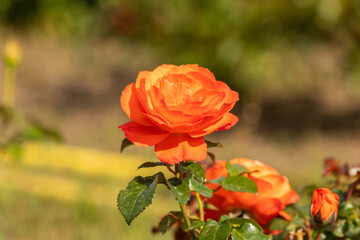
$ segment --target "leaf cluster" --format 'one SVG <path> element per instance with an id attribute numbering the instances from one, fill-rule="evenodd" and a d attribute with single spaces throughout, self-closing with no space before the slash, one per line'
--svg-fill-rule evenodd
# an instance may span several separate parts
<path id="1" fill-rule="evenodd" d="M 160 184 L 165 185 L 173 194 L 182 211 L 171 211 L 161 219 L 157 229 L 164 234 L 170 228 L 176 225 L 179 230 L 186 234 L 190 234 L 192 238 L 205 240 L 210 239 L 271 239 L 263 234 L 260 226 L 254 221 L 249 219 L 237 218 L 232 219 L 224 214 L 218 222 L 209 218 L 205 221 L 202 210 L 204 199 L 213 197 L 214 192 L 222 188 L 228 191 L 246 192 L 257 193 L 257 188 L 254 181 L 244 176 L 248 171 L 245 167 L 236 164 L 226 163 L 227 175 L 220 178 L 207 181 L 205 170 L 202 166 L 192 161 L 188 161 L 173 166 L 160 162 L 146 162 L 140 165 L 137 169 L 160 167 L 166 167 L 174 176 L 169 178 L 161 171 L 151 176 L 144 177 L 140 176 L 135 177 L 129 184 L 126 189 L 120 191 L 117 201 L 118 208 L 128 224 L 129 224 L 151 204 L 154 198 L 157 185 Z M 195 200 L 195 194 L 200 213 L 191 209 L 189 217 L 188 206 L 194 206 Z M 121 151 L 133 144 L 125 138 L 121 145 Z M 222 147 L 221 144 L 207 141 L 208 147 Z"/>

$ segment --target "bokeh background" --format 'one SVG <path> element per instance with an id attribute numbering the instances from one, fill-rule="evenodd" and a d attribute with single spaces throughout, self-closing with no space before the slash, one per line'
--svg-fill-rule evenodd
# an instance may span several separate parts
<path id="1" fill-rule="evenodd" d="M 0 239 L 171 239 L 171 233 L 164 236 L 151 234 L 151 230 L 161 215 L 170 210 L 177 210 L 173 196 L 160 187 L 153 204 L 128 227 L 115 206 L 118 190 L 125 188 L 131 177 L 147 172 L 134 170 L 145 160 L 156 161 L 152 149 L 130 147 L 120 154 L 120 145 L 124 135 L 117 127 L 128 120 L 120 108 L 119 98 L 124 87 L 135 80 L 139 71 L 151 70 L 164 63 L 178 64 L 196 63 L 211 70 L 218 80 L 224 81 L 240 94 L 240 100 L 232 112 L 241 118 L 239 123 L 229 131 L 212 134 L 208 140 L 223 142 L 224 148 L 213 150 L 218 159 L 226 160 L 237 157 L 247 157 L 260 160 L 272 166 L 289 178 L 293 187 L 298 190 L 308 184 L 323 184 L 321 177 L 322 160 L 332 155 L 344 162 L 355 164 L 360 162 L 360 4 L 358 0 L 281 0 L 263 1 L 201 0 L 131 1 L 109 0 L 0 0 L 0 49 L 10 38 L 18 41 L 22 50 L 22 61 L 16 72 L 16 93 L 15 106 L 23 115 L 59 132 L 65 140 L 60 144 L 45 142 L 26 142 L 21 145 L 21 154 L 14 160 L 12 154 L 2 154 L 0 161 Z M 0 65 L 0 95 L 3 88 L 2 83 L 4 67 Z"/>

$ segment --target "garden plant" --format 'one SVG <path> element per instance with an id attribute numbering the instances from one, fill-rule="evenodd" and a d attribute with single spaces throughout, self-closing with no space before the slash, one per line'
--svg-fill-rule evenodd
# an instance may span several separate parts
<path id="1" fill-rule="evenodd" d="M 204 138 L 213 132 L 228 130 L 238 122 L 238 118 L 230 112 L 239 98 L 238 92 L 233 91 L 223 82 L 216 80 L 215 76 L 207 69 L 194 64 L 181 66 L 169 65 L 161 65 L 154 70 L 140 72 L 135 82 L 126 86 L 121 96 L 121 106 L 131 121 L 120 126 L 126 137 L 122 143 L 121 150 L 133 144 L 139 147 L 147 147 L 154 146 L 155 154 L 160 161 L 144 163 L 138 167 L 160 169 L 150 176 L 138 176 L 131 180 L 126 189 L 119 191 L 116 204 L 128 225 L 153 202 L 157 185 L 164 185 L 174 196 L 180 208 L 153 217 L 160 219 L 158 225 L 152 231 L 164 233 L 173 228 L 174 239 L 224 240 L 229 239 L 310 239 L 360 239 L 359 199 L 360 195 L 360 168 L 356 166 L 341 165 L 337 159 L 329 158 L 324 161 L 324 177 L 333 176 L 326 186 L 309 186 L 299 193 L 292 189 L 286 176 L 282 176 L 273 168 L 260 161 L 244 158 L 234 149 L 229 149 L 234 155 L 233 159 L 225 161 L 216 161 L 215 155 L 209 152 L 209 148 L 222 147 L 221 143 L 208 141 Z M 313 197 L 303 205 L 297 204 L 300 198 L 309 194 Z"/>

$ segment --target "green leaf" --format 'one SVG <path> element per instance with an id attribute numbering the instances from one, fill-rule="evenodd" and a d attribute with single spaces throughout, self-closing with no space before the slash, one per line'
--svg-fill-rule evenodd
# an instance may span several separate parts
<path id="1" fill-rule="evenodd" d="M 254 181 L 250 179 L 243 176 L 229 176 L 231 177 L 226 178 L 222 181 L 222 185 L 226 190 L 231 191 L 242 192 L 246 192 L 257 193 L 257 187 Z"/>
<path id="2" fill-rule="evenodd" d="M 231 233 L 232 235 L 232 239 L 235 240 L 271 240 L 271 237 L 264 234 L 256 227 L 253 224 L 249 223 L 244 223 L 241 227 L 233 229 Z"/>
<path id="3" fill-rule="evenodd" d="M 219 223 L 213 220 L 209 219 L 201 231 L 199 236 L 199 240 L 227 240 L 231 232 L 231 226 L 228 222 L 224 222 L 220 227 Z"/>
<path id="4" fill-rule="evenodd" d="M 183 217 L 183 215 L 181 211 L 170 211 L 170 213 L 179 219 L 182 219 Z"/>
<path id="5" fill-rule="evenodd" d="M 348 218 L 350 218 L 356 216 L 356 209 L 354 205 L 352 203 L 348 202 L 344 202 L 339 206 L 339 210 L 338 213 L 339 217 Z"/>
<path id="6" fill-rule="evenodd" d="M 146 162 L 142 164 L 136 169 L 138 170 L 142 168 L 147 168 L 161 166 L 166 166 L 166 164 L 162 162 Z"/>
<path id="7" fill-rule="evenodd" d="M 186 166 L 185 169 L 187 169 L 191 171 L 197 179 L 198 178 L 201 182 L 205 182 L 206 180 L 205 170 L 199 165 L 193 162 L 192 162 Z"/>
<path id="8" fill-rule="evenodd" d="M 146 177 L 146 178 L 139 176 L 134 178 L 129 184 L 125 190 L 121 190 L 118 195 L 117 202 L 118 208 L 121 213 L 124 217 L 129 226 L 132 220 L 138 216 L 145 208 L 151 204 L 155 196 L 155 190 L 157 185 L 159 181 L 159 174 L 161 175 L 163 173 L 158 173 L 151 177 Z"/>
<path id="9" fill-rule="evenodd" d="M 197 221 L 193 222 L 188 228 L 188 232 L 189 231 L 202 227 L 201 226 L 205 225 L 205 222 L 203 221 Z"/>
<path id="10" fill-rule="evenodd" d="M 219 220 L 220 225 L 223 221 L 225 221 L 231 219 L 228 215 L 222 215 Z"/>
<path id="11" fill-rule="evenodd" d="M 231 224 L 229 222 L 225 221 L 226 222 L 221 223 L 220 227 L 217 232 L 216 234 L 216 238 L 214 239 L 218 239 L 220 240 L 222 239 L 227 240 L 231 232 L 232 228 Z"/>
<path id="12" fill-rule="evenodd" d="M 120 152 L 123 152 L 124 149 L 134 144 L 129 140 L 126 138 L 124 138 L 122 142 Z"/>
<path id="13" fill-rule="evenodd" d="M 212 183 L 213 183 L 221 185 L 224 180 L 226 177 L 225 176 L 221 176 L 221 177 L 214 179 L 211 180 L 207 182 Z"/>
<path id="14" fill-rule="evenodd" d="M 202 183 L 197 181 L 194 177 L 195 176 L 191 176 L 191 178 L 189 180 L 189 186 L 190 190 L 198 193 L 205 197 L 210 198 L 212 197 L 213 193 L 213 191 L 207 187 L 207 186 Z"/>
<path id="15" fill-rule="evenodd" d="M 220 227 L 220 225 L 216 221 L 209 219 L 206 223 L 202 230 L 201 231 L 199 236 L 199 240 L 218 240 L 214 237 L 216 237 L 216 233 Z"/>
<path id="16" fill-rule="evenodd" d="M 235 176 L 240 175 L 247 172 L 249 171 L 243 166 L 238 164 L 231 164 L 230 162 L 226 162 L 226 168 L 228 172 L 229 176 Z"/>
<path id="17" fill-rule="evenodd" d="M 333 229 L 333 233 L 336 237 L 340 238 L 344 237 L 344 233 L 346 232 L 347 223 L 346 220 L 343 219 L 338 221 L 337 222 L 334 228 Z"/>
<path id="18" fill-rule="evenodd" d="M 160 221 L 158 226 L 160 231 L 161 231 L 163 235 L 167 230 L 169 228 L 175 224 L 175 223 L 179 220 L 175 218 L 172 214 L 169 214 L 167 215 L 160 220 L 162 221 Z"/>
<path id="19" fill-rule="evenodd" d="M 223 147 L 223 145 L 221 143 L 213 142 L 206 140 L 205 141 L 207 145 L 207 148 L 218 147 Z"/>
<path id="20" fill-rule="evenodd" d="M 188 180 L 182 180 L 178 178 L 172 178 L 167 180 L 168 182 L 168 186 L 173 193 L 175 194 L 177 202 L 181 205 L 183 205 L 187 203 L 190 199 L 191 194 Z"/>
<path id="21" fill-rule="evenodd" d="M 239 227 L 246 223 L 251 224 L 257 228 L 261 233 L 262 231 L 262 229 L 260 225 L 255 221 L 251 219 L 243 218 L 232 218 L 227 221 L 235 228 Z"/>

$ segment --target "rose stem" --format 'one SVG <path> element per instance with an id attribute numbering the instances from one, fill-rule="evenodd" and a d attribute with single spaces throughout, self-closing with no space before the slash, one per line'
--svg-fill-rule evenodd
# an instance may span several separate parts
<path id="1" fill-rule="evenodd" d="M 312 236 L 310 224 L 309 220 L 305 215 L 305 220 L 306 226 L 305 231 L 307 232 L 308 238 L 310 240 L 312 240 Z"/>
<path id="2" fill-rule="evenodd" d="M 200 197 L 200 194 L 196 192 L 195 194 L 197 201 L 199 209 L 200 219 L 202 221 L 204 221 L 204 214 L 203 205 L 202 201 Z"/>
<path id="3" fill-rule="evenodd" d="M 187 215 L 185 208 L 186 208 L 186 204 L 182 205 L 179 204 L 180 208 L 186 224 L 186 225 L 188 229 L 191 225 L 190 221 Z M 179 165 L 180 164 L 176 164 L 175 167 L 175 176 L 178 178 L 180 178 Z M 195 234 L 191 231 L 189 231 L 190 234 L 192 239 L 196 239 L 196 238 Z"/>

